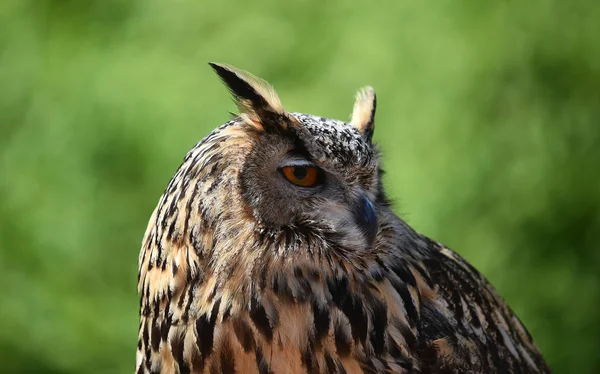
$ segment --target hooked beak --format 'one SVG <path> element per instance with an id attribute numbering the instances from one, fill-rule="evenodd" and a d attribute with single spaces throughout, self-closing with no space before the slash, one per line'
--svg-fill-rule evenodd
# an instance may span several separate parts
<path id="1" fill-rule="evenodd" d="M 354 221 L 358 226 L 366 240 L 369 246 L 373 243 L 378 231 L 378 221 L 376 212 L 374 207 L 370 200 L 364 195 L 362 195 L 353 207 L 353 212 Z"/>

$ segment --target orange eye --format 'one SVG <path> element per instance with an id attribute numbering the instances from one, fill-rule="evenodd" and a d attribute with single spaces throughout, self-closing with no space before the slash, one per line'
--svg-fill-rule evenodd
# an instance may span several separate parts
<path id="1" fill-rule="evenodd" d="M 283 175 L 287 180 L 296 185 L 304 187 L 312 187 L 317 183 L 318 179 L 318 172 L 317 168 L 309 166 L 288 166 L 282 168 Z"/>

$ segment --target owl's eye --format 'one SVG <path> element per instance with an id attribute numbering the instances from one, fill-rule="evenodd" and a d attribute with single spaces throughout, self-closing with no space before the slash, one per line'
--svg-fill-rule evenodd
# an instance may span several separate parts
<path id="1" fill-rule="evenodd" d="M 312 166 L 304 165 L 297 165 L 295 166 L 284 166 L 281 170 L 285 178 L 290 182 L 296 185 L 304 187 L 312 187 L 318 184 L 320 179 L 319 176 L 319 171 L 316 167 Z"/>

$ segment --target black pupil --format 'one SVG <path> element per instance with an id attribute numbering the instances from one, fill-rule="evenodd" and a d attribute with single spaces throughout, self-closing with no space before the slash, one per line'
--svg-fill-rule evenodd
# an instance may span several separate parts
<path id="1" fill-rule="evenodd" d="M 306 176 L 308 172 L 306 167 L 294 167 L 293 170 L 294 177 L 300 180 L 304 179 Z"/>

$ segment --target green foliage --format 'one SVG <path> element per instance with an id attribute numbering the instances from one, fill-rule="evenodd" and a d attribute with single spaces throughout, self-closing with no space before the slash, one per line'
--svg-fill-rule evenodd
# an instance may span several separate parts
<path id="1" fill-rule="evenodd" d="M 0 278 L 0 361 L 7 372 L 64 373 L 124 373 L 133 371 L 138 328 L 136 282 L 138 249 L 147 221 L 161 193 L 189 147 L 226 119 L 232 107 L 227 92 L 205 62 L 228 62 L 273 82 L 288 109 L 347 119 L 356 89 L 369 83 L 377 89 L 379 105 L 375 135 L 384 155 L 387 187 L 400 214 L 418 230 L 453 247 L 483 272 L 521 317 L 557 373 L 600 373 L 600 325 L 596 310 L 600 302 L 600 165 L 600 3 L 591 1 L 384 1 L 374 2 L 274 0 L 227 2 L 132 0 L 3 0 L 0 4 Z"/>

